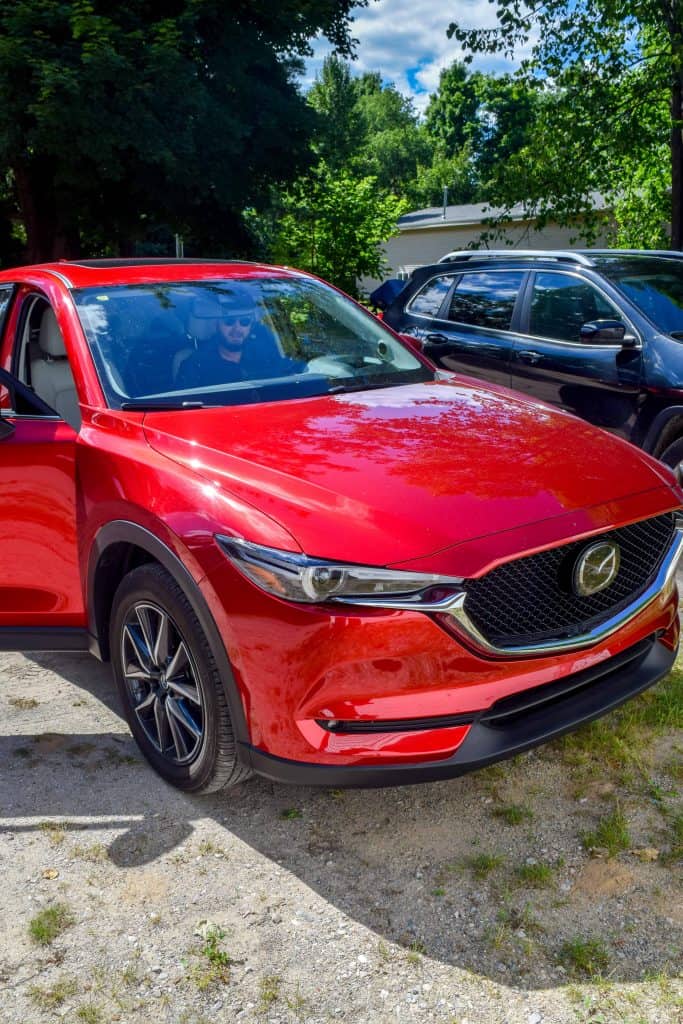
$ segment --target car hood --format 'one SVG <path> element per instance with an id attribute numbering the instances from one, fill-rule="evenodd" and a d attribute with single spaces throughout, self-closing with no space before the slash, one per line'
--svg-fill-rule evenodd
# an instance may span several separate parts
<path id="1" fill-rule="evenodd" d="M 556 542 L 562 538 L 622 524 L 679 505 L 662 467 L 636 449 L 575 418 L 501 388 L 489 388 L 472 381 L 450 378 L 429 383 L 255 405 L 146 414 L 143 426 L 148 442 L 155 450 L 205 478 L 232 495 L 255 506 L 285 527 L 303 550 L 314 556 L 378 565 L 402 563 L 498 534 L 507 536 L 516 553 Z M 538 523 L 554 523 L 550 529 L 527 531 Z M 462 561 L 460 574 L 473 574 Z"/>

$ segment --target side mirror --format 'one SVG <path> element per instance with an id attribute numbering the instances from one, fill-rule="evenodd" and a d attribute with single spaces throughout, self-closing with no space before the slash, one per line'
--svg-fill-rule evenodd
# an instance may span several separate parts
<path id="1" fill-rule="evenodd" d="M 626 339 L 626 326 L 622 321 L 608 319 L 591 321 L 582 325 L 580 329 L 580 341 L 595 344 L 634 344 L 635 339 L 631 336 Z"/>

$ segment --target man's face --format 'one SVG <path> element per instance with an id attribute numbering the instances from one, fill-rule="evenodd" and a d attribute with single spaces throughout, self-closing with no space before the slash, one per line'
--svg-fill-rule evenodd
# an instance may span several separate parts
<path id="1" fill-rule="evenodd" d="M 251 312 L 247 311 L 241 313 L 227 314 L 219 321 L 219 331 L 223 339 L 223 343 L 228 350 L 235 351 L 240 349 L 243 343 L 249 334 L 253 325 L 254 317 Z"/>

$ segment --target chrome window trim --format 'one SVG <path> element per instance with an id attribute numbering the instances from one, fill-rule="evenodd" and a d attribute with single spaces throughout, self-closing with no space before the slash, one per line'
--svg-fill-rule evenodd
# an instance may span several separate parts
<path id="1" fill-rule="evenodd" d="M 544 335 L 518 332 L 519 337 L 534 340 L 540 340 L 557 345 L 574 347 L 584 349 L 611 350 L 621 350 L 626 347 L 629 351 L 642 350 L 642 336 L 628 316 L 617 305 L 614 300 L 599 284 L 565 268 L 556 268 L 533 269 L 534 278 L 529 287 L 529 324 L 531 319 L 531 304 L 536 281 L 536 276 L 541 273 L 556 274 L 565 277 L 571 277 L 583 284 L 594 287 L 610 304 L 616 308 L 621 318 L 633 334 L 636 340 L 636 344 L 632 346 L 625 346 L 621 344 L 604 344 L 565 340 L 554 338 L 550 338 Z"/>
<path id="2" fill-rule="evenodd" d="M 436 274 L 425 282 L 422 287 L 410 301 L 404 311 L 414 317 L 427 320 L 433 322 L 486 331 L 490 333 L 497 332 L 503 335 L 518 334 L 510 328 L 504 329 L 466 323 L 420 313 L 411 312 L 410 305 L 421 293 L 427 285 L 437 278 L 450 276 L 454 278 L 463 276 L 467 274 L 486 273 L 520 273 L 524 276 L 530 272 L 528 268 L 515 268 L 497 267 L 493 270 L 486 268 L 465 268 L 453 271 L 449 274 Z M 523 280 L 513 305 L 513 309 L 519 298 L 519 294 L 525 285 Z"/>
<path id="3" fill-rule="evenodd" d="M 366 600 L 338 599 L 335 603 L 387 609 L 406 610 L 449 615 L 454 619 L 457 631 L 479 651 L 485 655 L 497 658 L 511 658 L 563 653 L 581 650 L 601 642 L 629 623 L 656 599 L 662 595 L 668 596 L 674 579 L 679 560 L 683 554 L 683 520 L 678 515 L 676 525 L 675 538 L 653 582 L 635 601 L 588 632 L 568 639 L 552 640 L 532 644 L 501 647 L 492 644 L 482 635 L 465 610 L 466 589 L 460 590 L 437 602 L 430 603 L 413 599 L 392 599 Z"/>

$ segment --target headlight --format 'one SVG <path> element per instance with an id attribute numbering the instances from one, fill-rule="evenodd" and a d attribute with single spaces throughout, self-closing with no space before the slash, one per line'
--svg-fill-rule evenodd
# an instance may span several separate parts
<path id="1" fill-rule="evenodd" d="M 225 536 L 216 536 L 217 542 L 239 571 L 260 588 L 271 594 L 287 600 L 309 603 L 334 602 L 372 604 L 374 598 L 379 607 L 388 604 L 392 597 L 409 597 L 412 603 L 432 604 L 442 600 L 459 587 L 461 580 L 456 578 L 332 562 L 267 547 Z"/>

